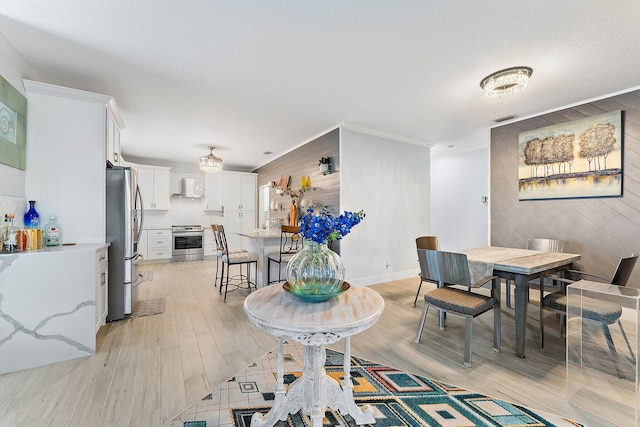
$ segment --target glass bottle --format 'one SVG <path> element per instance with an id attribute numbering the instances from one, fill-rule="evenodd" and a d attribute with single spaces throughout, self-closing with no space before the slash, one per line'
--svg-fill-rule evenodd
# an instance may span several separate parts
<path id="1" fill-rule="evenodd" d="M 45 237 L 44 242 L 46 246 L 57 246 L 61 245 L 62 240 L 61 231 L 58 226 L 56 222 L 56 217 L 53 213 L 49 217 L 49 221 L 45 227 L 44 230 Z"/>
<path id="2" fill-rule="evenodd" d="M 18 250 L 20 246 L 18 240 L 21 236 L 18 229 L 14 225 L 14 214 L 7 214 L 6 217 L 10 223 L 6 228 L 6 232 L 3 239 L 2 245 L 2 249 L 6 252 L 14 252 Z"/>
<path id="3" fill-rule="evenodd" d="M 24 215 L 24 224 L 25 228 L 31 229 L 35 229 L 40 228 L 40 217 L 38 213 L 35 208 L 35 201 L 29 201 L 30 206 L 28 210 Z"/>

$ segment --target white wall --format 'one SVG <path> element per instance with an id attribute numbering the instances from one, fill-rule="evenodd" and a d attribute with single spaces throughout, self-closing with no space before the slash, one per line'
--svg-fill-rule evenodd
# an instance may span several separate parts
<path id="1" fill-rule="evenodd" d="M 415 238 L 429 233 L 429 148 L 341 128 L 340 159 L 340 210 L 356 211 L 364 210 L 367 216 L 341 243 L 341 256 L 345 264 L 347 280 L 351 285 L 362 286 L 412 277 L 418 273 Z M 387 261 L 390 267 L 385 268 Z"/>
<path id="2" fill-rule="evenodd" d="M 474 247 L 485 246 L 489 244 L 489 204 L 481 202 L 481 197 L 489 195 L 489 163 L 488 148 L 481 148 L 476 150 L 450 155 L 431 155 L 431 201 L 430 205 L 431 219 L 431 232 L 438 237 L 440 247 L 444 250 L 456 251 Z"/>

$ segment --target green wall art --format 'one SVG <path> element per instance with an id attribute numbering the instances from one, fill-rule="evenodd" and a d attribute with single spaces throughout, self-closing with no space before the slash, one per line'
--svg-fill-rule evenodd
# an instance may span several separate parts
<path id="1" fill-rule="evenodd" d="M 25 170 L 26 162 L 26 129 L 27 99 L 4 78 L 0 75 L 0 162 L 7 165 L 18 169 Z"/>

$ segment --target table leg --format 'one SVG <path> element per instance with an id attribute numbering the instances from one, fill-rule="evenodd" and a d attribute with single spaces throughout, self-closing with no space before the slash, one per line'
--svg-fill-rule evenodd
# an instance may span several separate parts
<path id="1" fill-rule="evenodd" d="M 278 361 L 277 370 L 278 380 L 274 405 L 266 415 L 255 413 L 251 420 L 251 427 L 270 427 L 274 425 L 280 420 L 285 421 L 289 414 L 293 414 L 302 409 L 306 414 L 310 415 L 312 427 L 322 427 L 325 412 L 328 407 L 338 411 L 342 414 L 348 414 L 352 416 L 358 425 L 376 423 L 371 405 L 363 405 L 362 409 L 355 404 L 353 397 L 353 385 L 350 374 L 350 340 L 346 337 L 345 346 L 344 377 L 341 385 L 335 380 L 327 375 L 324 366 L 326 359 L 325 345 L 304 345 L 303 354 L 303 371 L 302 376 L 289 386 L 288 390 L 285 395 L 283 379 L 284 375 L 282 349 L 282 338 L 278 340 Z"/>
<path id="2" fill-rule="evenodd" d="M 495 300 L 496 298 L 496 306 L 494 309 L 494 350 L 500 352 L 501 346 L 501 280 L 502 279 L 498 278 L 493 279 L 492 295 Z"/>
<path id="3" fill-rule="evenodd" d="M 361 409 L 356 405 L 353 396 L 353 384 L 350 373 L 350 337 L 345 337 L 345 343 L 344 360 L 343 365 L 344 377 L 342 383 L 342 389 L 346 410 L 354 419 L 357 425 L 375 423 L 375 419 L 373 413 L 373 408 L 368 404 L 363 405 Z"/>
<path id="4" fill-rule="evenodd" d="M 526 325 L 528 300 L 528 294 L 529 290 L 527 278 L 523 275 L 515 275 L 515 286 L 514 290 L 515 304 L 516 351 L 516 357 L 525 358 Z"/>
<path id="5" fill-rule="evenodd" d="M 283 357 L 283 338 L 279 337 L 278 342 L 277 369 L 277 381 L 274 404 L 271 410 L 265 415 L 257 412 L 252 415 L 250 427 L 274 426 L 278 420 L 285 421 L 289 413 L 290 409 L 285 398 L 284 376 Z M 299 411 L 299 407 L 294 411 L 295 412 Z"/>

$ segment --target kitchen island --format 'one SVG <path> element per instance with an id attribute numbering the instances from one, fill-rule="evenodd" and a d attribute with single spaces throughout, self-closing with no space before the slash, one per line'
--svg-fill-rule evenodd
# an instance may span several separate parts
<path id="1" fill-rule="evenodd" d="M 96 326 L 104 322 L 104 317 L 106 278 L 107 243 L 69 245 L 68 246 L 48 247 L 37 251 L 0 254 L 0 374 L 94 354 L 96 345 Z"/>
<path id="2" fill-rule="evenodd" d="M 249 251 L 258 254 L 256 278 L 255 282 L 258 289 L 267 285 L 267 273 L 268 263 L 267 256 L 272 253 L 276 253 L 279 251 L 280 239 L 280 229 L 258 229 L 253 231 L 237 233 L 241 236 L 249 239 Z M 274 277 L 277 277 L 277 264 L 274 268 Z M 283 281 L 285 275 L 283 273 Z"/>

